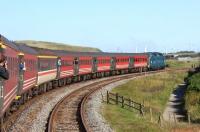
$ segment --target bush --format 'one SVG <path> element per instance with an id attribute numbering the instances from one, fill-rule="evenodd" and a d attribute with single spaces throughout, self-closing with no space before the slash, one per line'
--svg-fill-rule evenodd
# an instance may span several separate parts
<path id="1" fill-rule="evenodd" d="M 188 79 L 189 85 L 188 90 L 191 90 L 200 91 L 200 73 L 196 73 L 198 74 L 195 74 L 188 78 L 190 79 Z"/>

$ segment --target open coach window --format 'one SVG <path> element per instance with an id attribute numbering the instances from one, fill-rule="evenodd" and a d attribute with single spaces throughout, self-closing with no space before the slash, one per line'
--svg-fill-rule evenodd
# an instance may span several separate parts
<path id="1" fill-rule="evenodd" d="M 74 64 L 77 65 L 78 63 L 78 59 L 76 59 L 78 58 L 74 59 Z"/>

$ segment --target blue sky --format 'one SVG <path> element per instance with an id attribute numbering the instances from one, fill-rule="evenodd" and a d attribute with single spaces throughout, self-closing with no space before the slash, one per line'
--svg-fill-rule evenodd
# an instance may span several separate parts
<path id="1" fill-rule="evenodd" d="M 143 52 L 146 46 L 147 51 L 155 51 L 168 52 L 182 50 L 191 50 L 200 51 L 200 0 L 166 0 L 168 1 L 160 0 L 31 0 L 0 0 L 1 7 L 0 10 L 0 33 L 9 39 L 14 40 L 38 40 L 60 42 L 78 45 L 96 47 L 101 49 L 104 51 L 117 52 L 137 52 Z"/>

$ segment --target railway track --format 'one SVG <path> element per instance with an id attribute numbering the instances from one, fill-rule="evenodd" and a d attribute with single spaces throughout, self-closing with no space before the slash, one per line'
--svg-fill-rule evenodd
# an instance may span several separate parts
<path id="1" fill-rule="evenodd" d="M 48 124 L 47 129 L 48 132 L 67 131 L 85 131 L 89 132 L 92 131 L 94 126 L 89 126 L 87 122 L 86 107 L 87 102 L 92 94 L 96 92 L 98 90 L 107 85 L 121 80 L 143 75 L 147 74 L 151 74 L 159 72 L 172 71 L 174 70 L 167 69 L 167 70 L 154 71 L 145 73 L 137 73 L 129 75 L 120 76 L 111 78 L 98 82 L 96 82 L 80 88 L 81 89 L 76 90 L 70 94 L 66 96 L 61 100 L 59 102 L 54 108 L 50 115 Z M 189 69 L 177 69 L 177 71 L 184 71 Z"/>
<path id="2" fill-rule="evenodd" d="M 157 73 L 157 71 L 153 71 L 155 72 L 142 73 L 138 73 L 130 75 L 127 75 L 110 78 L 109 79 L 98 82 L 93 83 L 89 85 L 83 87 L 77 90 L 66 96 L 61 100 L 58 103 L 54 108 L 49 118 L 48 126 L 47 130 L 48 132 L 67 131 L 89 131 L 93 130 L 91 128 L 96 126 L 88 126 L 87 123 L 86 115 L 85 113 L 87 100 L 88 100 L 90 95 L 94 93 L 96 91 L 107 85 L 121 80 L 143 75 L 148 74 Z"/>

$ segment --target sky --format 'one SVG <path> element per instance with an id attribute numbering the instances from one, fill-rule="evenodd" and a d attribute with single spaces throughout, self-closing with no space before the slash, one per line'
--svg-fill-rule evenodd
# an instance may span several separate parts
<path id="1" fill-rule="evenodd" d="M 141 52 L 148 51 L 171 52 L 183 50 L 189 50 L 200 51 L 200 0 L 117 0 L 0 0 L 0 33 L 11 40 L 35 40 L 55 42 L 59 42 L 77 45 L 95 47 L 107 52 Z"/>

